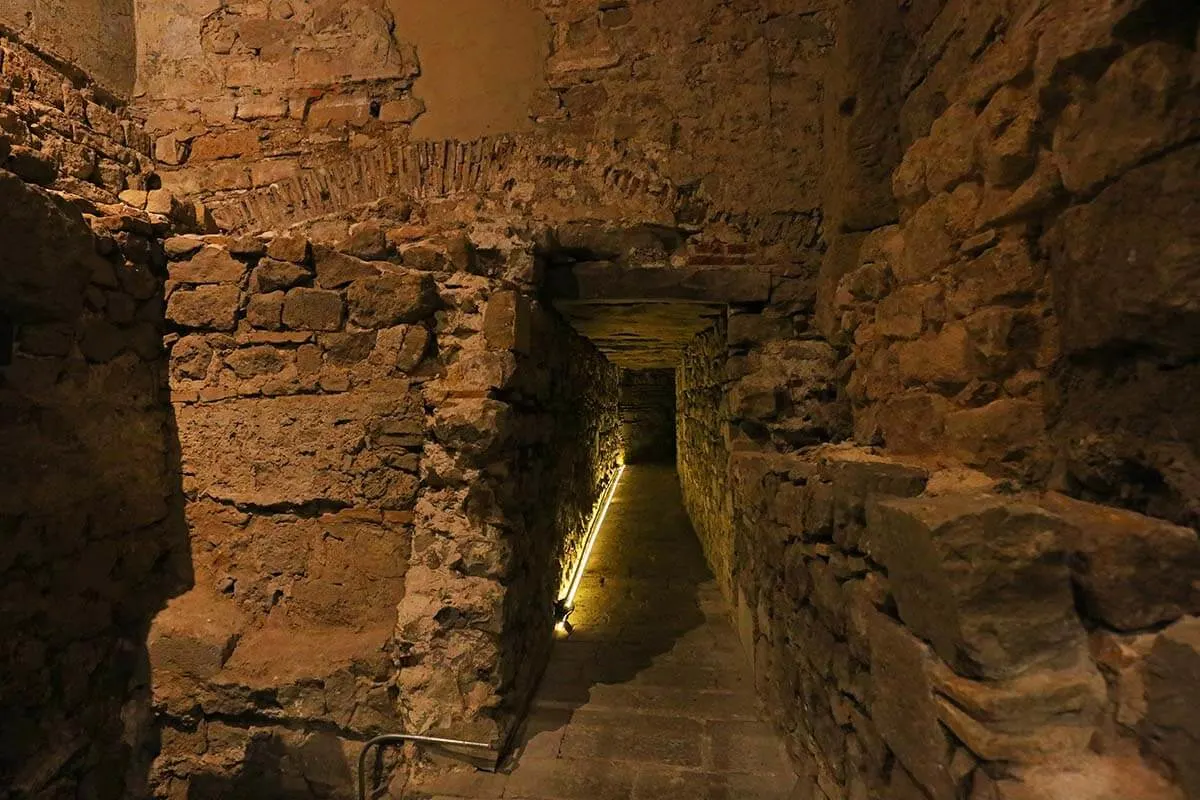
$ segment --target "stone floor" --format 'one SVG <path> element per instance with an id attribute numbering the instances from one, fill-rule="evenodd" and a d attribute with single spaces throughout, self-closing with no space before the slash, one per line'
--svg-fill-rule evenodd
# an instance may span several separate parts
<path id="1" fill-rule="evenodd" d="M 423 787 L 417 796 L 441 798 L 524 798 L 530 800 L 750 800 L 787 798 L 795 781 L 783 745 L 756 713 L 757 704 L 747 665 L 725 603 L 705 563 L 681 501 L 677 478 L 671 467 L 629 466 L 617 491 L 577 599 L 571 636 L 559 640 L 535 702 L 518 752 L 502 774 L 463 773 Z"/>

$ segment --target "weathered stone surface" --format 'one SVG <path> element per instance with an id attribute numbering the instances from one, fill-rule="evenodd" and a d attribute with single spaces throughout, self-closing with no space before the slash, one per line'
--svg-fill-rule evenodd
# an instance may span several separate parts
<path id="1" fill-rule="evenodd" d="M 0 220 L 5 245 L 0 251 L 0 304 L 9 318 L 33 321 L 44 319 L 73 319 L 81 307 L 83 291 L 91 275 L 94 252 L 91 234 L 78 212 L 39 189 L 27 185 L 14 175 L 0 171 L 0 204 L 7 210 Z"/>
<path id="2" fill-rule="evenodd" d="M 901 617 L 918 635 L 929 640 L 946 661 L 965 674 L 1002 679 L 1084 647 L 1083 631 L 1076 618 L 1065 556 L 1065 523 L 1031 504 L 987 494 L 947 494 L 940 497 L 880 500 L 872 506 L 868 520 L 882 563 L 886 566 Z"/>
<path id="3" fill-rule="evenodd" d="M 428 318 L 438 305 L 432 277 L 424 273 L 389 273 L 376 277 L 366 277 L 353 282 L 347 292 L 350 320 L 358 325 L 369 328 L 382 328 L 404 323 L 420 322 Z"/>
<path id="4" fill-rule="evenodd" d="M 9 153 L 4 163 L 4 167 L 22 179 L 30 183 L 46 186 L 52 185 L 59 174 L 52 160 L 41 152 L 32 148 L 21 145 L 12 145 Z"/>
<path id="5" fill-rule="evenodd" d="M 1200 190 L 1200 147 L 1189 147 L 1131 171 L 1101 193 L 1094 201 L 1066 212 L 1050 236 L 1057 246 L 1050 257 L 1064 349 L 1074 353 L 1130 341 L 1163 348 L 1180 355 L 1197 353 L 1197 326 L 1200 316 L 1194 302 L 1200 233 L 1189 216 Z"/>
<path id="6" fill-rule="evenodd" d="M 1200 617 L 1185 617 L 1167 628 L 1159 637 L 1148 656 L 1145 689 L 1147 710 L 1141 733 L 1148 738 L 1147 747 L 1171 765 L 1186 797 L 1200 792 L 1200 764 L 1195 757 L 1200 748 L 1200 721 L 1195 712 L 1200 695 Z"/>
<path id="7" fill-rule="evenodd" d="M 1181 800 L 1185 795 L 1137 756 L 1116 755 L 1102 756 L 1089 753 L 1079 754 L 1055 764 L 1021 769 L 1013 779 L 996 782 L 980 795 L 981 800 L 1039 800 L 1043 798 L 1074 797 L 1096 800 Z"/>
<path id="8" fill-rule="evenodd" d="M 344 311 L 344 305 L 341 295 L 336 292 L 317 289 L 295 288 L 287 292 L 284 302 L 282 316 L 283 324 L 287 327 L 293 329 L 325 331 L 334 331 L 341 327 Z"/>
<path id="9" fill-rule="evenodd" d="M 1071 191 L 1087 194 L 1120 176 L 1124 171 L 1200 134 L 1200 101 L 1198 97 L 1194 51 L 1162 41 L 1154 41 L 1133 49 L 1115 61 L 1095 85 L 1092 96 L 1078 99 L 1064 111 L 1054 137 L 1054 153 L 1066 187 Z"/>
<path id="10" fill-rule="evenodd" d="M 528 353 L 532 344 L 530 339 L 531 331 L 530 309 L 528 299 L 515 292 L 506 291 L 494 293 L 489 299 L 484 316 L 484 334 L 490 348 L 524 353 Z"/>
<path id="11" fill-rule="evenodd" d="M 1095 735 L 1107 698 L 1104 679 L 1089 658 L 1081 657 L 1076 665 L 1061 669 L 1039 669 L 1013 679 L 993 682 L 975 681 L 960 677 L 939 664 L 932 669 L 932 678 L 938 695 L 939 718 L 972 752 L 984 760 L 1038 764 L 1085 751 Z"/>
<path id="12" fill-rule="evenodd" d="M 1200 536 L 1195 531 L 1131 512 L 1091 503 L 1080 502 L 1057 494 L 1048 494 L 1040 501 L 1041 505 L 1064 520 L 1070 527 L 1064 542 L 1071 553 L 1071 567 L 1088 614 L 1108 627 L 1119 630 L 1138 630 L 1172 621 L 1186 614 L 1200 613 Z"/>
<path id="13" fill-rule="evenodd" d="M 148 645 L 152 669 L 195 679 L 209 678 L 219 672 L 233 652 L 247 625 L 233 603 L 203 591 L 193 591 L 173 600 L 155 619 L 148 638 Z"/>
<path id="14" fill-rule="evenodd" d="M 225 331 L 233 330 L 236 325 L 236 318 L 241 302 L 241 292 L 236 286 L 224 285 L 210 285 L 187 289 L 179 289 L 172 293 L 167 303 L 166 318 L 170 321 L 185 328 L 206 329 Z"/>
<path id="15" fill-rule="evenodd" d="M 282 260 L 262 259 L 251 274 L 250 285 L 253 291 L 267 293 L 290 289 L 308 280 L 311 276 L 310 271 L 302 266 Z"/>
<path id="16" fill-rule="evenodd" d="M 188 257 L 200 250 L 204 246 L 204 242 L 202 238 L 193 236 L 176 236 L 164 240 L 164 249 L 168 257 L 172 259 L 180 259 Z"/>
<path id="17" fill-rule="evenodd" d="M 342 288 L 359 279 L 375 277 L 381 273 L 378 268 L 356 257 L 323 246 L 314 247 L 314 257 L 318 286 L 325 289 L 335 289 Z"/>
<path id="18" fill-rule="evenodd" d="M 299 264 L 305 263 L 310 255 L 310 245 L 306 237 L 293 235 L 284 235 L 272 239 L 267 248 L 267 254 L 271 259 Z"/>
<path id="19" fill-rule="evenodd" d="M 409 441 L 409 437 L 396 444 L 378 436 L 384 426 L 406 426 L 418 445 L 424 428 L 421 411 L 414 404 L 404 381 L 374 386 L 371 391 L 350 396 L 354 403 L 337 396 L 305 396 L 227 401 L 219 406 L 186 406 L 177 412 L 180 439 L 196 482 L 208 497 L 249 507 L 300 507 L 308 503 L 338 503 L 346 506 L 368 501 L 386 509 L 411 507 L 415 477 L 387 465 L 388 454 Z"/>
<path id="20" fill-rule="evenodd" d="M 239 283 L 245 275 L 247 269 L 245 264 L 233 258 L 226 249 L 213 246 L 205 246 L 186 260 L 172 263 L 169 274 L 170 279 L 181 283 L 196 284 Z"/>
<path id="21" fill-rule="evenodd" d="M 868 623 L 873 681 L 873 717 L 881 735 L 907 769 L 933 798 L 955 798 L 956 790 L 949 772 L 952 745 L 940 723 L 929 672 L 936 660 L 925 645 L 883 614 L 876 612 Z"/>

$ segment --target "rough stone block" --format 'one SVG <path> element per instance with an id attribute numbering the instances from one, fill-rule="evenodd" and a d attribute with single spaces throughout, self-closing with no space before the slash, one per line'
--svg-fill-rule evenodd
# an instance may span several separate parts
<path id="1" fill-rule="evenodd" d="M 434 282 L 430 274 L 410 272 L 390 272 L 376 277 L 367 277 L 354 281 L 347 292 L 351 321 L 365 328 L 383 328 L 405 323 L 421 322 L 432 315 L 438 304 L 438 299 Z"/>
<path id="2" fill-rule="evenodd" d="M 531 325 L 529 300 L 518 292 L 512 291 L 500 291 L 492 294 L 488 301 L 484 316 L 484 333 L 489 347 L 493 349 L 513 351 L 528 354 L 531 346 Z"/>
<path id="3" fill-rule="evenodd" d="M 947 414 L 945 422 L 947 449 L 968 464 L 986 468 L 1006 469 L 1038 456 L 1046 435 L 1045 413 L 1041 401 L 1001 398 L 978 408 L 967 409 Z"/>
<path id="4" fill-rule="evenodd" d="M 1190 146 L 1144 166 L 1131 169 L 1089 203 L 1067 210 L 1049 234 L 1051 270 L 1064 351 L 1074 353 L 1135 343 L 1170 353 L 1173 357 L 1190 358 L 1200 353 L 1200 314 L 1194 301 L 1194 288 L 1200 280 L 1200 229 L 1192 212 L 1200 195 L 1200 146 Z"/>
<path id="5" fill-rule="evenodd" d="M 148 646 L 152 670 L 156 677 L 160 672 L 165 676 L 171 674 L 200 679 L 211 677 L 222 668 L 236 647 L 246 623 L 232 601 L 211 595 L 204 589 L 194 589 L 171 601 L 155 619 L 148 636 Z"/>
<path id="6" fill-rule="evenodd" d="M 237 315 L 241 302 L 241 292 L 236 286 L 226 285 L 205 285 L 190 289 L 179 289 L 172 293 L 167 304 L 166 319 L 183 327 L 202 329 L 207 328 L 224 331 L 233 330 L 236 325 Z"/>
<path id="7" fill-rule="evenodd" d="M 1083 632 L 1075 613 L 1064 540 L 1066 526 L 1059 518 L 1021 500 L 979 493 L 956 493 L 927 498 L 878 500 L 871 509 L 868 522 L 882 563 L 886 566 L 901 617 L 917 634 L 931 642 L 938 654 L 963 674 L 1000 679 L 1086 646 Z"/>
<path id="8" fill-rule="evenodd" d="M 245 275 L 247 269 L 246 265 L 235 259 L 223 248 L 212 246 L 205 246 L 187 260 L 174 262 L 170 266 L 169 275 L 170 279 L 181 283 L 200 284 L 231 283 L 239 283 Z"/>
<path id="9" fill-rule="evenodd" d="M 1189 797 L 1138 756 L 1121 754 L 1101 755 L 1081 751 L 1052 764 L 1018 768 L 1010 778 L 993 782 L 979 771 L 972 800 L 1040 800 L 1058 797 L 1085 800 L 1184 800 Z"/>
<path id="10" fill-rule="evenodd" d="M 940 722 L 929 673 L 936 660 L 924 644 L 882 613 L 874 612 L 869 623 L 873 697 L 872 714 L 879 733 L 895 753 L 898 759 L 935 800 L 951 800 L 958 795 L 948 769 L 952 753 L 951 743 Z"/>
<path id="11" fill-rule="evenodd" d="M 409 421 L 423 431 L 423 409 L 411 394 L 405 381 L 376 381 L 371 392 L 356 392 L 349 396 L 305 396 L 235 400 L 213 406 L 185 406 L 177 412 L 180 441 L 184 453 L 192 453 L 188 465 L 208 496 L 238 504 L 265 507 L 299 506 L 316 502 L 352 505 L 367 502 L 386 507 L 411 507 L 410 490 L 415 488 L 415 477 L 389 464 L 396 445 L 372 433 L 378 420 Z"/>
<path id="12" fill-rule="evenodd" d="M 1076 101 L 1065 109 L 1054 134 L 1054 153 L 1066 187 L 1073 192 L 1086 194 L 1156 153 L 1200 135 L 1200 94 L 1196 90 L 1194 51 L 1162 41 L 1153 41 L 1131 50 L 1116 60 L 1096 84 L 1094 94 Z"/>
<path id="13" fill-rule="evenodd" d="M 285 326 L 292 329 L 327 331 L 339 330 L 342 323 L 344 306 L 340 293 L 318 289 L 294 288 L 287 292 L 284 302 L 282 319 Z"/>
<path id="14" fill-rule="evenodd" d="M 310 245 L 306 238 L 296 235 L 283 235 L 273 239 L 268 246 L 267 255 L 273 259 L 299 264 L 305 263 L 308 259 L 310 252 Z"/>
<path id="15" fill-rule="evenodd" d="M 1150 653 L 1147 663 L 1146 688 L 1147 712 L 1142 731 L 1151 750 L 1171 764 L 1187 797 L 1200 796 L 1200 760 L 1196 756 L 1200 748 L 1200 714 L 1195 713 L 1200 706 L 1200 617 L 1187 617 L 1173 624 L 1162 633 Z"/>
<path id="16" fill-rule="evenodd" d="M 1047 494 L 1039 504 L 1064 520 L 1070 528 L 1063 538 L 1071 553 L 1071 568 L 1088 615 L 1110 628 L 1129 631 L 1148 628 L 1177 619 L 1183 615 L 1200 613 L 1200 537 L 1195 530 L 1125 510 L 1074 500 L 1058 494 Z"/>
<path id="17" fill-rule="evenodd" d="M 939 664 L 931 672 L 938 695 L 939 714 L 944 724 L 975 754 L 984 760 L 1026 763 L 1043 763 L 1059 757 L 1085 751 L 1096 734 L 1100 716 L 1107 706 L 1107 687 L 1099 671 L 1087 655 L 1081 654 L 1074 665 L 1057 669 L 1035 669 L 1017 678 L 999 681 L 975 681 L 961 677 Z"/>
<path id="18" fill-rule="evenodd" d="M 318 244 L 313 251 L 318 286 L 325 289 L 337 289 L 342 288 L 360 279 L 377 277 L 381 272 L 378 268 L 354 256 Z"/>
<path id="19" fill-rule="evenodd" d="M 166 254 L 170 259 L 175 260 L 186 258 L 204 247 L 204 240 L 196 236 L 176 236 L 165 239 L 164 248 Z"/>
<path id="20" fill-rule="evenodd" d="M 932 333 L 919 340 L 898 345 L 896 350 L 901 378 L 911 383 L 941 385 L 958 385 L 965 384 L 978 374 L 978 365 L 973 342 L 965 326 L 960 321 L 946 326 L 939 333 Z"/>
<path id="21" fill-rule="evenodd" d="M 251 275 L 251 289 L 256 292 L 267 293 L 290 289 L 308 280 L 311 276 L 310 271 L 300 265 L 287 261 L 274 260 L 270 258 L 262 259 Z"/>
<path id="22" fill-rule="evenodd" d="M 941 320 L 940 308 L 942 296 L 941 287 L 935 284 L 920 284 L 901 287 L 881 301 L 876 309 L 875 323 L 877 331 L 884 336 L 900 339 L 915 339 L 921 335 L 927 323 Z"/>

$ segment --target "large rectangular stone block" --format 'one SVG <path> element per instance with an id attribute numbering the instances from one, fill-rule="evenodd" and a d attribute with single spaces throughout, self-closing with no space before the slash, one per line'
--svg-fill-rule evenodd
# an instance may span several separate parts
<path id="1" fill-rule="evenodd" d="M 982 493 L 964 493 L 920 498 L 878 500 L 870 511 L 869 524 L 878 556 L 886 566 L 901 617 L 919 636 L 931 642 L 938 654 L 963 674 L 989 678 L 1012 677 L 1030 666 L 1085 646 L 1084 632 L 1076 616 L 1063 539 L 1066 526 L 1060 519 L 1033 505 L 1015 499 Z"/>

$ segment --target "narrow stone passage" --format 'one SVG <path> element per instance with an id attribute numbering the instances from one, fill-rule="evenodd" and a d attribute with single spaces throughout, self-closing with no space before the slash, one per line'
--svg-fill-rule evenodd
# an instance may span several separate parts
<path id="1" fill-rule="evenodd" d="M 578 594 L 571 637 L 559 640 L 531 711 L 521 743 L 506 775 L 455 775 L 423 789 L 436 797 L 548 800 L 749 800 L 787 797 L 795 781 L 782 743 L 759 717 L 753 685 L 725 603 L 706 564 L 682 504 L 677 477 L 671 466 L 635 465 L 625 469 Z"/>

